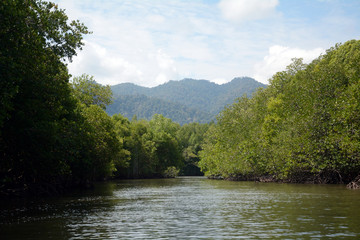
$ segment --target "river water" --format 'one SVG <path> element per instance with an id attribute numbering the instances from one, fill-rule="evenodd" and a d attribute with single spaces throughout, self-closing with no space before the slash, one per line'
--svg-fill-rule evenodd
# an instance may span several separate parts
<path id="1" fill-rule="evenodd" d="M 94 189 L 75 193 L 64 197 L 52 199 L 12 201 L 2 202 L 0 210 L 0 239 L 165 239 L 360 239 L 360 191 L 347 189 L 342 185 L 311 185 L 220 181 L 197 177 L 185 177 L 173 179 L 124 180 L 97 184 Z"/>

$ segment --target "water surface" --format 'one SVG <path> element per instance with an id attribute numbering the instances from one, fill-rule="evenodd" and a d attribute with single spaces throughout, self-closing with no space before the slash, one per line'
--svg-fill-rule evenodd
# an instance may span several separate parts
<path id="1" fill-rule="evenodd" d="M 98 184 L 95 189 L 76 193 L 56 199 L 11 201 L 2 203 L 0 210 L 0 239 L 140 239 L 360 239 L 360 191 L 346 189 L 344 185 L 311 185 L 220 181 L 196 177 L 187 177 L 174 179 L 123 180 Z"/>

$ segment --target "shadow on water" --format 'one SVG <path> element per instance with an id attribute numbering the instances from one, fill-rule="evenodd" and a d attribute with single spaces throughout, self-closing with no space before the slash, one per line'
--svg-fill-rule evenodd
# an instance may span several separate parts
<path id="1" fill-rule="evenodd" d="M 122 180 L 96 184 L 94 189 L 70 194 L 60 198 L 37 199 L 8 202 L 2 202 L 0 210 L 0 234 L 3 239 L 164 239 L 232 239 L 236 238 L 255 239 L 353 239 L 360 236 L 360 212 L 358 206 L 360 198 L 360 191 L 351 191 L 340 185 L 311 185 L 223 181 L 211 180 L 201 177 L 184 177 L 175 179 Z"/>

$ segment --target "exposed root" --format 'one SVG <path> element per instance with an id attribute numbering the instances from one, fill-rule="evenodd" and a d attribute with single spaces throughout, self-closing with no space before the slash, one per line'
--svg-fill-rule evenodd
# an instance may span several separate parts
<path id="1" fill-rule="evenodd" d="M 348 189 L 360 189 L 360 175 L 358 176 L 353 180 L 355 181 L 350 182 L 347 186 Z"/>

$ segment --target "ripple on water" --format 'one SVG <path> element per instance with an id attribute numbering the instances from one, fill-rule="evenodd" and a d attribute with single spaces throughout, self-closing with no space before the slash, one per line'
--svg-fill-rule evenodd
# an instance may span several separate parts
<path id="1" fill-rule="evenodd" d="M 63 236 L 67 239 L 276 239 L 340 239 L 353 238 L 360 235 L 360 213 L 357 206 L 360 199 L 360 195 L 335 186 L 325 186 L 278 184 L 263 184 L 248 182 L 237 182 L 215 181 L 199 178 L 181 178 L 175 179 L 120 181 L 112 183 L 111 188 L 106 183 L 97 187 L 110 188 L 111 191 L 90 192 L 83 196 L 69 197 L 46 203 L 37 203 L 23 208 L 19 207 L 12 211 L 8 209 L 1 212 L 2 219 L 11 219 L 6 226 L 4 220 L 0 225 L 6 235 L 23 239 L 48 239 L 49 234 Z"/>

